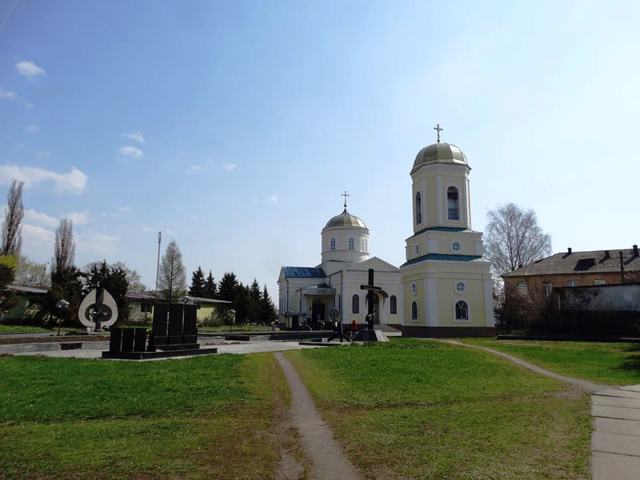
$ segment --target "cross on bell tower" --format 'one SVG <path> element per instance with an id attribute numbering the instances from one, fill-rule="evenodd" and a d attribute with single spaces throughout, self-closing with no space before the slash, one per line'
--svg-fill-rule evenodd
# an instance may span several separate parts
<path id="1" fill-rule="evenodd" d="M 444 130 L 444 129 L 440 127 L 439 122 L 433 129 L 437 131 L 437 143 L 440 143 L 440 132 Z"/>
<path id="2" fill-rule="evenodd" d="M 346 211 L 347 205 L 347 198 L 351 196 L 351 195 L 348 194 L 346 190 L 345 190 L 343 194 L 340 195 L 344 197 L 344 207 Z"/>

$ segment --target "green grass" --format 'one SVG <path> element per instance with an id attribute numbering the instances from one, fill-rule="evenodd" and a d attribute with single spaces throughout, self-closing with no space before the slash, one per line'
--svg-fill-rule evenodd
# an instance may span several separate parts
<path id="1" fill-rule="evenodd" d="M 591 424 L 588 396 L 571 390 L 556 382 L 527 372 L 489 354 L 468 349 L 423 341 L 400 340 L 373 346 L 356 346 L 287 352 L 314 396 L 325 418 L 332 426 L 352 461 L 371 478 L 524 479 L 588 479 L 589 447 Z"/>
<path id="2" fill-rule="evenodd" d="M 46 328 L 41 326 L 29 325 L 19 325 L 0 323 L 0 334 L 21 334 L 44 333 L 48 333 L 57 334 L 57 328 Z M 83 330 L 78 328 L 69 328 L 65 327 L 61 329 L 61 334 L 72 333 L 87 333 Z"/>
<path id="3" fill-rule="evenodd" d="M 151 478 L 180 478 L 259 479 L 272 477 L 278 461 L 277 449 L 272 448 L 277 406 L 287 398 L 285 381 L 272 355 L 233 356 L 217 356 L 143 363 L 30 357 L 5 357 L 0 359 L 0 479 L 102 478 L 106 479 Z"/>
<path id="4" fill-rule="evenodd" d="M 464 342 L 491 348 L 514 355 L 555 372 L 561 374 L 604 384 L 620 385 L 640 383 L 640 344 L 626 343 L 616 343 L 557 341 L 542 341 L 471 339 L 465 339 Z"/>

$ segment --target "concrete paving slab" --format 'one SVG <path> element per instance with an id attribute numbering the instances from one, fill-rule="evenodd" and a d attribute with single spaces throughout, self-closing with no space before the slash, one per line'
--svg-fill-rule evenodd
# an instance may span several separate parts
<path id="1" fill-rule="evenodd" d="M 640 421 L 640 409 L 629 408 L 619 407 L 612 407 L 597 405 L 592 405 L 592 416 L 597 417 L 615 418 L 625 420 L 629 420 Z"/>
<path id="2" fill-rule="evenodd" d="M 620 389 L 616 388 L 606 389 L 600 390 L 595 393 L 600 396 L 608 396 L 626 398 L 631 398 L 636 399 L 640 401 L 640 392 L 633 391 Z"/>
<path id="3" fill-rule="evenodd" d="M 629 391 L 635 391 L 640 392 L 640 385 L 629 385 L 631 386 L 627 386 L 621 387 L 621 389 Z"/>
<path id="4" fill-rule="evenodd" d="M 592 451 L 614 453 L 622 455 L 627 455 L 640 456 L 640 440 L 637 436 L 600 432 L 602 431 L 595 431 L 592 436 Z"/>
<path id="5" fill-rule="evenodd" d="M 640 437 L 640 422 L 634 421 L 615 419 L 610 418 L 596 417 L 593 423 L 594 427 L 594 431 L 608 433 L 620 434 Z M 640 439 L 638 439 L 639 443 Z"/>
<path id="6" fill-rule="evenodd" d="M 639 408 L 640 410 L 640 400 L 636 399 L 623 397 L 605 396 L 601 396 L 596 394 L 592 396 L 592 405 L 611 406 L 616 407 Z"/>
<path id="7" fill-rule="evenodd" d="M 592 461 L 592 476 L 594 480 L 638 480 L 640 469 L 640 457 L 601 452 L 593 452 Z"/>

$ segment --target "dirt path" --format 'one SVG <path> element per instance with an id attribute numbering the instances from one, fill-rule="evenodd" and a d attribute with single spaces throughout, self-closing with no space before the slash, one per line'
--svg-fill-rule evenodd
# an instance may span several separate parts
<path id="1" fill-rule="evenodd" d="M 356 480 L 362 478 L 345 456 L 342 449 L 335 439 L 329 427 L 322 419 L 309 392 L 294 367 L 281 353 L 277 352 L 275 356 L 283 370 L 291 391 L 291 418 L 300 435 L 301 442 L 307 455 L 311 462 L 310 471 L 310 477 L 315 480 Z"/>
<path id="2" fill-rule="evenodd" d="M 503 358 L 515 364 L 547 377 L 569 384 L 579 389 L 590 393 L 594 393 L 610 387 L 606 385 L 596 384 L 588 381 L 571 377 L 561 375 L 543 368 L 511 355 L 490 348 L 474 345 L 467 344 L 455 340 L 435 339 L 440 342 L 488 352 L 492 354 Z"/>

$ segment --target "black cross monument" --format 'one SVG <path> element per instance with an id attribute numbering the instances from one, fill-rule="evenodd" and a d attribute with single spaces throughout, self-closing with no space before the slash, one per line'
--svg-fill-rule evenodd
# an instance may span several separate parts
<path id="1" fill-rule="evenodd" d="M 361 290 L 367 290 L 367 314 L 366 318 L 368 326 L 367 333 L 361 331 L 363 338 L 358 338 L 358 340 L 373 341 L 377 339 L 374 332 L 374 320 L 375 316 L 374 307 L 376 295 L 381 295 L 383 298 L 387 296 L 386 292 L 380 287 L 374 285 L 374 269 L 368 269 L 368 284 L 360 286 Z"/>

